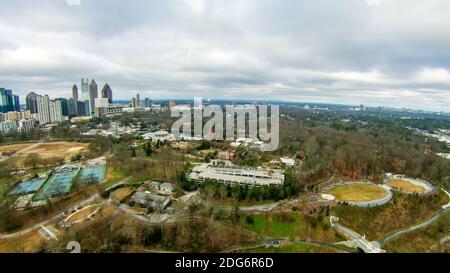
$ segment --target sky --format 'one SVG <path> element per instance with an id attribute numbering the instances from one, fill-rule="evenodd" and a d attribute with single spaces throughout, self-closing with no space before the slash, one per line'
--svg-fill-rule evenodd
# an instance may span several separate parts
<path id="1" fill-rule="evenodd" d="M 31 91 L 56 97 L 70 97 L 73 83 L 79 84 L 82 77 L 94 78 L 101 88 L 106 81 L 113 89 L 115 99 L 129 99 L 137 93 L 155 99 L 176 98 L 232 99 L 273 100 L 399 107 L 450 112 L 450 1 L 446 0 L 239 0 L 170 0 L 164 1 L 142 0 L 17 0 L 13 1 L 0 1 L 0 87 L 10 88 L 22 98 Z"/>

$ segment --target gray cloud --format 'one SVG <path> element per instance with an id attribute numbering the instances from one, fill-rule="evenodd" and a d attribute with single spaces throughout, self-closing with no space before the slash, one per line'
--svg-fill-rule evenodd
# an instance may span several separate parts
<path id="1" fill-rule="evenodd" d="M 144 96 L 155 98 L 190 98 L 201 95 L 207 98 L 223 98 L 274 99 L 396 106 L 450 111 L 450 18 L 447 14 L 450 9 L 450 2 L 445 0 L 381 0 L 381 6 L 369 6 L 366 0 L 320 0 L 316 1 L 276 0 L 206 0 L 160 1 L 81 0 L 81 6 L 68 6 L 65 0 L 19 1 L 0 1 L 0 31 L 2 38 L 0 45 L 0 86 L 10 87 L 23 96 L 30 91 L 45 92 L 52 96 L 69 96 L 72 83 L 78 83 L 80 77 L 93 77 L 101 84 L 108 81 L 113 88 L 116 98 L 129 98 L 138 91 Z"/>

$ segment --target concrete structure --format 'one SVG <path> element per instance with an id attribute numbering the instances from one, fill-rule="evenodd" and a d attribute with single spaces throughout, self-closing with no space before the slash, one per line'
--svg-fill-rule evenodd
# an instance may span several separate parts
<path id="1" fill-rule="evenodd" d="M 160 190 L 170 193 L 174 192 L 175 190 L 174 186 L 173 185 L 173 184 L 167 182 L 160 184 Z"/>
<path id="2" fill-rule="evenodd" d="M 137 192 L 131 197 L 131 201 L 135 203 L 139 204 L 144 207 L 153 209 L 153 210 L 161 212 L 165 210 L 171 203 L 171 199 L 167 197 L 154 194 L 153 194 L 149 192 Z"/>
<path id="3" fill-rule="evenodd" d="M 294 159 L 283 157 L 284 158 L 280 158 L 281 163 L 287 166 L 295 166 L 296 162 L 295 159 Z"/>
<path id="4" fill-rule="evenodd" d="M 258 186 L 283 186 L 285 177 L 283 173 L 279 170 L 265 170 L 261 169 L 239 168 L 235 166 L 229 161 L 213 161 L 210 163 L 201 164 L 193 168 L 188 177 L 193 181 L 201 183 L 208 181 L 212 181 L 229 185 L 243 185 L 260 187 Z"/>
<path id="5" fill-rule="evenodd" d="M 94 114 L 96 117 L 107 116 L 112 116 L 114 115 L 123 113 L 123 106 L 119 105 L 114 105 L 109 103 L 109 99 L 107 98 L 99 98 L 95 100 L 95 104 L 96 106 Z"/>

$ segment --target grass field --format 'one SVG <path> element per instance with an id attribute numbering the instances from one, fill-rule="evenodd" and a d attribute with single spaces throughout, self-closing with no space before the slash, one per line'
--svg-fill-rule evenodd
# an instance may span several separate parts
<path id="1" fill-rule="evenodd" d="M 380 199 L 386 196 L 387 194 L 386 190 L 376 185 L 368 184 L 349 184 L 347 185 L 339 185 L 330 189 L 327 193 L 335 196 L 337 201 L 358 202 L 366 202 L 375 200 Z"/>
<path id="2" fill-rule="evenodd" d="M 426 191 L 427 190 L 423 187 L 418 185 L 416 185 L 409 181 L 404 179 L 393 179 L 389 181 L 388 182 L 388 186 L 389 186 L 394 189 L 397 189 L 403 192 L 410 193 L 422 193 Z"/>
<path id="3" fill-rule="evenodd" d="M 255 215 L 253 215 L 254 224 L 249 224 L 244 221 L 243 227 L 246 229 L 256 233 L 275 238 L 295 238 L 301 229 L 305 228 L 306 224 L 301 214 L 296 212 L 290 213 L 279 213 Z M 288 221 L 283 221 L 281 217 L 288 214 L 291 219 Z"/>
<path id="4" fill-rule="evenodd" d="M 21 156 L 25 157 L 31 154 L 38 154 L 41 158 L 45 158 L 62 157 L 67 160 L 68 160 L 73 156 L 81 152 L 87 151 L 89 145 L 85 143 L 63 142 L 52 142 L 50 143 L 37 143 L 19 144 L 0 146 L 0 153 L 9 152 L 13 152 L 17 153 L 17 156 Z"/>

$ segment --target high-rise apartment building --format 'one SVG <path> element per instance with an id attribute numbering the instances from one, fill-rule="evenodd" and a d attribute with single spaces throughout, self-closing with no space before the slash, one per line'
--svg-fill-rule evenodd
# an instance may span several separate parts
<path id="1" fill-rule="evenodd" d="M 62 108 L 62 104 L 61 100 L 50 100 L 48 95 L 44 95 L 46 96 L 38 96 L 37 100 L 38 108 L 38 118 L 41 125 L 47 124 L 50 123 L 59 123 L 63 121 L 64 120 L 63 115 Z"/>
<path id="2" fill-rule="evenodd" d="M 50 123 L 50 119 L 49 100 L 49 96 L 47 95 L 43 96 L 39 96 L 37 97 L 38 117 L 39 123 L 42 125 Z"/>
<path id="3" fill-rule="evenodd" d="M 30 92 L 26 97 L 26 109 L 30 111 L 31 114 L 35 114 L 38 113 L 37 102 L 37 100 L 38 94 L 34 93 L 35 92 Z"/>
<path id="4" fill-rule="evenodd" d="M 49 106 L 50 122 L 53 123 L 60 123 L 64 121 L 63 117 L 62 104 L 61 100 L 52 100 L 54 101 L 49 101 Z"/>

